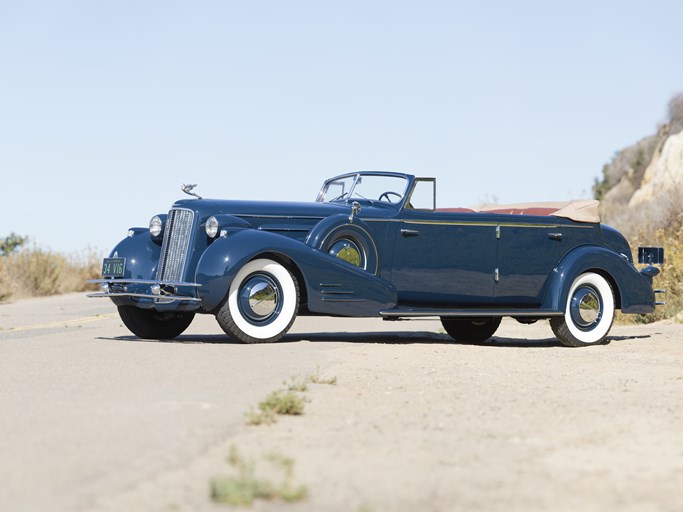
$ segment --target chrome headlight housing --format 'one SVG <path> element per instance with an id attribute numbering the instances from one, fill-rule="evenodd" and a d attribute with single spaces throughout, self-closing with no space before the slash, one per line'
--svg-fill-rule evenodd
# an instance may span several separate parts
<path id="1" fill-rule="evenodd" d="M 212 216 L 207 219 L 205 226 L 206 235 L 210 238 L 214 238 L 218 235 L 219 223 L 216 217 Z"/>
<path id="2" fill-rule="evenodd" d="M 150 234 L 155 238 L 159 237 L 163 232 L 163 220 L 157 215 L 150 220 L 149 227 Z"/>

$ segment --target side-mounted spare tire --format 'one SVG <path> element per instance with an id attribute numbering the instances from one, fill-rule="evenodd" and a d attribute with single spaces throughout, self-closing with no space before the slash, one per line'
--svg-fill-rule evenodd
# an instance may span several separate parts
<path id="1" fill-rule="evenodd" d="M 356 218 L 351 224 L 348 220 L 348 216 L 340 214 L 323 219 L 310 232 L 306 240 L 307 245 L 376 275 L 379 270 L 379 260 L 377 247 L 371 235 L 369 226 L 360 219 Z"/>
<path id="2" fill-rule="evenodd" d="M 274 342 L 282 338 L 294 322 L 299 306 L 299 286 L 296 278 L 283 266 L 274 260 L 262 258 L 247 262 L 237 273 L 231 284 L 227 297 L 216 313 L 216 318 L 220 326 L 229 336 L 244 343 L 261 343 Z"/>

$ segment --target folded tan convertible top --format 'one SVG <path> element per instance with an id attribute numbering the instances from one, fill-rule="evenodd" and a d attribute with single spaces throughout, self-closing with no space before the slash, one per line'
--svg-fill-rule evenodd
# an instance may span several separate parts
<path id="1" fill-rule="evenodd" d="M 504 205 L 494 204 L 486 204 L 473 208 L 474 211 L 492 213 L 499 213 L 527 215 L 548 215 L 570 219 L 579 222 L 596 223 L 600 223 L 599 210 L 599 201 L 595 200 L 572 200 L 564 202 L 536 202 Z"/>

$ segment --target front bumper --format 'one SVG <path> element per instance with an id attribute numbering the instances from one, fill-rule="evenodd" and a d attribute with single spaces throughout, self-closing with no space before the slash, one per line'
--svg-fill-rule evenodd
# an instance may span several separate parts
<path id="1" fill-rule="evenodd" d="M 187 282 L 176 282 L 130 279 L 115 279 L 100 279 L 87 281 L 88 283 L 101 284 L 104 291 L 95 293 L 87 294 L 87 297 L 102 298 L 119 298 L 128 297 L 140 299 L 153 299 L 159 303 L 167 303 L 175 301 L 181 301 L 195 303 L 201 303 L 201 299 L 195 296 L 185 295 L 179 293 L 179 289 L 185 288 L 192 292 L 203 285 Z"/>

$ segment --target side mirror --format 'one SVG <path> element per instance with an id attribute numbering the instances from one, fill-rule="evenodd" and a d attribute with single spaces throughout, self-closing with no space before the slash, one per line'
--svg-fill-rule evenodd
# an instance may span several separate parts
<path id="1" fill-rule="evenodd" d="M 349 218 L 349 222 L 352 223 L 355 215 L 359 214 L 361 211 L 361 206 L 358 202 L 354 201 L 351 205 L 351 212 Z"/>

